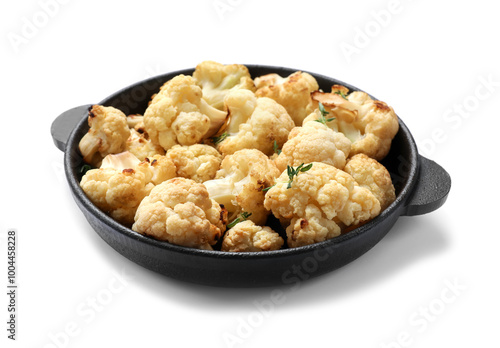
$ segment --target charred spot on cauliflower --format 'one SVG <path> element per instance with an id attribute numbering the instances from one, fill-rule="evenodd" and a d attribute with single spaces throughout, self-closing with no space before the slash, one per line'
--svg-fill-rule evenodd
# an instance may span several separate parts
<path id="1" fill-rule="evenodd" d="M 199 64 L 198 64 L 193 74 L 193 77 L 198 85 L 202 88 L 203 98 L 208 104 L 217 109 L 224 110 L 224 98 L 229 91 L 235 89 L 245 89 L 254 91 L 255 87 L 247 67 L 243 65 L 236 64 L 226 65 L 211 61 L 205 61 Z"/>
<path id="2" fill-rule="evenodd" d="M 305 209 L 303 217 L 295 217 L 291 219 L 290 223 L 286 229 L 287 237 L 287 243 L 289 247 L 299 247 L 324 241 L 340 235 L 341 229 L 337 223 L 329 219 L 325 218 L 320 208 L 312 204 L 308 204 Z"/>
<path id="3" fill-rule="evenodd" d="M 210 199 L 206 188 L 201 184 L 185 178 L 175 178 L 166 181 L 153 188 L 148 196 L 143 199 L 137 210 L 132 228 L 136 232 L 178 245 L 195 248 L 211 250 L 213 246 L 223 234 L 227 220 L 223 210 L 218 203 Z"/>
<path id="4" fill-rule="evenodd" d="M 145 133 L 140 133 L 132 128 L 130 131 L 130 135 L 126 142 L 125 146 L 125 150 L 135 155 L 138 159 L 142 161 L 149 157 L 157 155 L 165 155 L 164 149 L 160 146 L 151 142 L 146 136 Z"/>
<path id="5" fill-rule="evenodd" d="M 311 113 L 314 109 L 310 93 L 319 89 L 318 84 L 314 77 L 307 73 L 298 71 L 285 78 L 282 77 L 277 74 L 270 74 L 257 77 L 254 82 L 257 88 L 256 97 L 268 97 L 276 101 L 286 109 L 297 127 L 302 125 L 304 118 Z"/>
<path id="6" fill-rule="evenodd" d="M 163 182 L 176 176 L 176 167 L 172 160 L 166 156 L 160 155 L 154 155 L 154 156 L 146 158 L 145 161 L 150 164 L 148 168 L 151 174 L 151 178 L 150 180 L 155 186 Z"/>

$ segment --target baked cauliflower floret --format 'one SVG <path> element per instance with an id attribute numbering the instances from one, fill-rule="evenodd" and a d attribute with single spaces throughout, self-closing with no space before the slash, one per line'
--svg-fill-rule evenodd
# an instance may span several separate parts
<path id="1" fill-rule="evenodd" d="M 225 233 L 221 249 L 222 251 L 235 252 L 252 252 L 276 250 L 280 249 L 284 243 L 284 240 L 274 231 L 269 226 L 262 227 L 249 220 L 237 224 Z"/>
<path id="2" fill-rule="evenodd" d="M 99 105 L 93 105 L 89 111 L 88 122 L 90 128 L 88 132 L 81 140 L 79 144 L 79 148 L 85 162 L 90 164 L 95 167 L 99 166 L 102 160 L 106 155 L 119 153 L 124 151 L 126 142 L 130 134 L 130 131 L 127 125 L 127 118 L 125 114 L 119 110 L 113 107 L 107 107 Z"/>
<path id="3" fill-rule="evenodd" d="M 351 148 L 351 155 L 361 153 L 363 153 L 377 160 L 383 159 L 389 152 L 392 140 L 398 131 L 399 127 L 398 119 L 392 108 L 385 103 L 381 101 L 371 99 L 366 93 L 357 91 L 348 94 L 348 90 L 345 86 L 333 85 L 331 93 L 325 93 L 317 91 L 311 94 L 314 101 L 322 103 L 327 111 L 336 119 L 326 124 L 334 130 L 344 133 L 352 143 Z M 316 116 L 312 115 L 307 117 L 303 123 L 313 120 L 319 116 L 319 110 L 315 110 Z"/>
<path id="4" fill-rule="evenodd" d="M 148 168 L 151 174 L 151 178 L 150 180 L 155 186 L 169 179 L 176 177 L 176 167 L 172 160 L 166 156 L 160 155 L 154 155 L 154 156 L 146 158 L 145 161 L 150 164 Z"/>
<path id="5" fill-rule="evenodd" d="M 225 65 L 211 61 L 205 61 L 196 66 L 193 76 L 197 84 L 202 88 L 203 94 L 203 99 L 211 106 L 220 110 L 224 110 L 224 98 L 229 91 L 233 89 L 246 89 L 255 91 L 255 87 L 247 67 L 237 64 Z"/>
<path id="6" fill-rule="evenodd" d="M 347 157 L 349 156 L 351 145 L 350 141 L 341 133 L 333 131 L 321 123 L 315 122 L 308 122 L 302 127 L 296 127 L 289 133 L 288 140 L 282 147 L 281 152 L 275 160 L 276 165 L 282 173 L 288 165 L 295 167 L 303 163 L 320 162 L 334 166 L 341 169 L 345 166 Z"/>
<path id="7" fill-rule="evenodd" d="M 210 106 L 202 97 L 202 91 L 200 87 L 196 85 L 195 81 L 191 76 L 179 75 L 164 84 L 161 88 L 158 94 L 155 95 L 145 112 L 144 117 L 144 127 L 150 138 L 154 144 L 158 144 L 166 150 L 177 144 L 186 145 L 192 145 L 197 143 L 206 138 L 213 136 L 225 122 L 227 116 L 226 112 L 218 110 Z"/>
<path id="8" fill-rule="evenodd" d="M 219 132 L 219 137 L 220 141 L 217 141 L 217 149 L 224 155 L 232 154 L 239 150 L 255 148 L 267 155 L 272 155 L 274 140 L 280 148 L 286 140 L 290 131 L 294 127 L 294 123 L 284 108 L 275 101 L 269 98 L 257 98 L 252 91 L 240 89 L 229 92 L 225 99 L 225 104 L 229 112 L 229 116 L 227 124 Z"/>
<path id="9" fill-rule="evenodd" d="M 344 169 L 344 171 L 351 175 L 359 185 L 370 190 L 379 201 L 381 206 L 381 210 L 383 210 L 389 206 L 395 199 L 395 189 L 392 183 L 390 175 L 386 168 L 379 162 L 363 154 L 358 154 L 349 159 Z"/>
<path id="10" fill-rule="evenodd" d="M 291 219 L 290 223 L 286 229 L 287 237 L 287 243 L 289 247 L 297 247 L 316 243 L 324 241 L 340 235 L 342 229 L 333 221 L 325 218 L 320 208 L 313 204 L 308 204 L 305 209 L 303 217 L 295 217 Z"/>
<path id="11" fill-rule="evenodd" d="M 290 181 L 290 169 L 282 173 L 280 177 L 276 180 L 277 184 L 269 189 L 265 197 L 264 205 L 266 209 L 270 209 L 275 217 L 282 219 L 291 219 L 291 225 L 287 228 L 288 246 L 294 246 L 304 245 L 328 239 L 340 233 L 339 223 L 343 226 L 355 225 L 369 220 L 380 213 L 380 203 L 369 190 L 358 185 L 350 175 L 328 164 L 313 162 L 309 170 L 301 172 Z"/>
<path id="12" fill-rule="evenodd" d="M 176 145 L 167 151 L 167 157 L 170 158 L 176 167 L 177 176 L 191 179 L 196 182 L 201 183 L 210 180 L 214 178 L 222 160 L 222 157 L 218 151 L 209 145 L 196 144 L 189 146 L 184 146 Z"/>
<path id="13" fill-rule="evenodd" d="M 104 158 L 101 168 L 89 170 L 82 178 L 80 185 L 87 196 L 96 206 L 117 221 L 125 225 L 130 226 L 133 222 L 136 209 L 144 197 L 148 195 L 154 185 L 151 181 L 152 173 L 149 168 L 149 163 L 140 161 L 130 153 L 127 152 L 116 155 L 109 155 Z"/>
<path id="14" fill-rule="evenodd" d="M 126 142 L 125 146 L 125 150 L 130 152 L 137 157 L 141 161 L 145 160 L 147 157 L 151 157 L 155 155 L 165 155 L 165 151 L 160 145 L 154 144 L 148 139 L 146 137 L 144 133 L 142 134 L 134 129 L 130 129 L 130 135 Z"/>
<path id="15" fill-rule="evenodd" d="M 268 97 L 283 105 L 293 120 L 296 126 L 302 125 L 303 119 L 314 110 L 310 93 L 319 89 L 318 84 L 314 77 L 307 73 L 298 71 L 285 78 L 282 77 L 277 74 L 270 74 L 261 76 L 255 79 L 255 84 L 257 88 L 256 97 Z"/>
<path id="16" fill-rule="evenodd" d="M 227 221 L 227 214 L 216 201 L 211 200 L 205 187 L 201 184 L 185 178 L 175 178 L 166 181 L 153 188 L 148 196 L 143 199 L 137 210 L 132 228 L 136 232 L 178 245 L 195 248 L 211 250 L 213 246 L 224 232 Z"/>
<path id="17" fill-rule="evenodd" d="M 243 212 L 250 213 L 249 219 L 259 225 L 265 224 L 269 212 L 263 205 L 265 193 L 263 189 L 273 185 L 275 178 L 279 175 L 279 171 L 271 160 L 261 152 L 255 149 L 244 149 L 227 156 L 221 161 L 221 168 L 217 173 L 215 179 L 204 182 L 211 198 L 223 205 L 229 212 L 231 222 L 239 214 Z"/>

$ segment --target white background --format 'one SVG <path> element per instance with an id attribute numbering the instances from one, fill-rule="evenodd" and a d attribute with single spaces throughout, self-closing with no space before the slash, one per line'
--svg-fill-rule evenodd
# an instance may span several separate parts
<path id="1" fill-rule="evenodd" d="M 132 6 L 122 1 L 68 1 L 47 7 L 43 1 L 3 1 L 0 9 L 2 125 L 1 148 L 4 160 L 0 174 L 1 284 L 6 284 L 5 232 L 10 228 L 18 229 L 19 304 L 17 342 L 7 340 L 7 296 L 0 296 L 0 346 L 5 347 L 195 347 L 251 347 L 279 344 L 284 347 L 390 347 L 499 346 L 498 319 L 500 285 L 498 281 L 499 248 L 497 164 L 500 82 L 499 20 L 492 1 L 440 1 L 422 0 L 306 1 L 222 0 L 218 11 L 214 1 L 141 1 Z M 227 63 L 279 65 L 328 75 L 360 87 L 392 105 L 419 143 L 421 153 L 441 164 L 450 173 L 454 183 L 446 205 L 426 216 L 401 218 L 384 240 L 361 258 L 334 273 L 302 283 L 299 289 L 281 288 L 286 297 L 263 313 L 257 304 L 268 304 L 273 289 L 221 289 L 188 284 L 159 276 L 132 263 L 113 250 L 94 233 L 73 201 L 62 171 L 63 154 L 51 143 L 50 126 L 55 116 L 77 105 L 96 103 L 121 88 L 152 75 L 193 66 L 206 59 Z M 468 112 L 462 116 L 449 112 L 458 106 Z M 91 298 L 99 298 L 96 309 L 90 307 Z"/>

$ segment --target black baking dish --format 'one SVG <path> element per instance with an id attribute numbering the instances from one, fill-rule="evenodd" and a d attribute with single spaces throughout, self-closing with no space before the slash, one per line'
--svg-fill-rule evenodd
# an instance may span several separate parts
<path id="1" fill-rule="evenodd" d="M 219 286 L 249 287 L 285 284 L 290 282 L 293 268 L 302 267 L 308 278 L 320 275 L 338 268 L 354 260 L 369 250 L 384 237 L 399 217 L 424 214 L 439 208 L 445 201 L 451 186 L 450 176 L 441 166 L 419 154 L 413 137 L 403 122 L 399 119 L 400 128 L 393 141 L 390 153 L 382 162 L 391 174 L 396 191 L 396 200 L 377 217 L 364 225 L 328 241 L 306 246 L 267 252 L 237 253 L 191 249 L 156 240 L 139 234 L 121 225 L 98 209 L 86 196 L 78 184 L 81 177 L 79 171 L 84 162 L 77 145 L 88 129 L 87 118 L 88 104 L 64 112 L 52 124 L 51 132 L 56 146 L 65 153 L 64 160 L 65 173 L 75 201 L 94 230 L 114 249 L 129 259 L 146 268 L 171 277 L 191 282 Z M 102 100 L 99 104 L 118 108 L 126 114 L 143 113 L 151 96 L 168 80 L 179 74 L 193 74 L 194 68 L 165 74 L 135 83 Z M 286 76 L 298 70 L 280 67 L 253 65 L 247 65 L 252 77 L 273 73 Z M 360 90 L 341 81 L 310 72 L 316 78 L 321 89 L 328 91 L 333 84 L 341 84 L 353 91 Z"/>

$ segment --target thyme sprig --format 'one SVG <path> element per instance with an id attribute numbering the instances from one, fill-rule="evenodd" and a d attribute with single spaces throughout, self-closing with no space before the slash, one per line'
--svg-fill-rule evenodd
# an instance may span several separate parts
<path id="1" fill-rule="evenodd" d="M 242 212 L 237 218 L 227 225 L 227 229 L 229 229 L 233 227 L 237 224 L 246 220 L 252 215 L 252 213 L 244 212 Z"/>
<path id="2" fill-rule="evenodd" d="M 335 117 L 326 119 L 328 118 L 325 117 L 329 114 L 329 112 L 325 110 L 324 106 L 320 101 L 319 104 L 319 110 L 321 114 L 322 115 L 318 118 L 320 119 L 314 120 L 315 121 L 324 124 L 326 127 L 328 121 L 329 122 L 334 121 Z"/>
<path id="3" fill-rule="evenodd" d="M 287 182 L 281 182 L 287 184 L 287 189 L 291 189 L 294 178 L 298 176 L 301 172 L 305 172 L 311 169 L 313 165 L 312 163 L 305 165 L 305 163 L 300 164 L 297 168 L 293 168 L 293 167 L 288 165 L 287 168 L 287 172 L 289 179 Z M 266 192 L 276 185 L 276 184 L 271 186 L 264 189 L 262 191 Z"/>
<path id="4" fill-rule="evenodd" d="M 216 145 L 223 141 L 228 137 L 228 133 L 226 131 L 219 136 L 215 136 L 211 138 L 211 141 Z"/>

